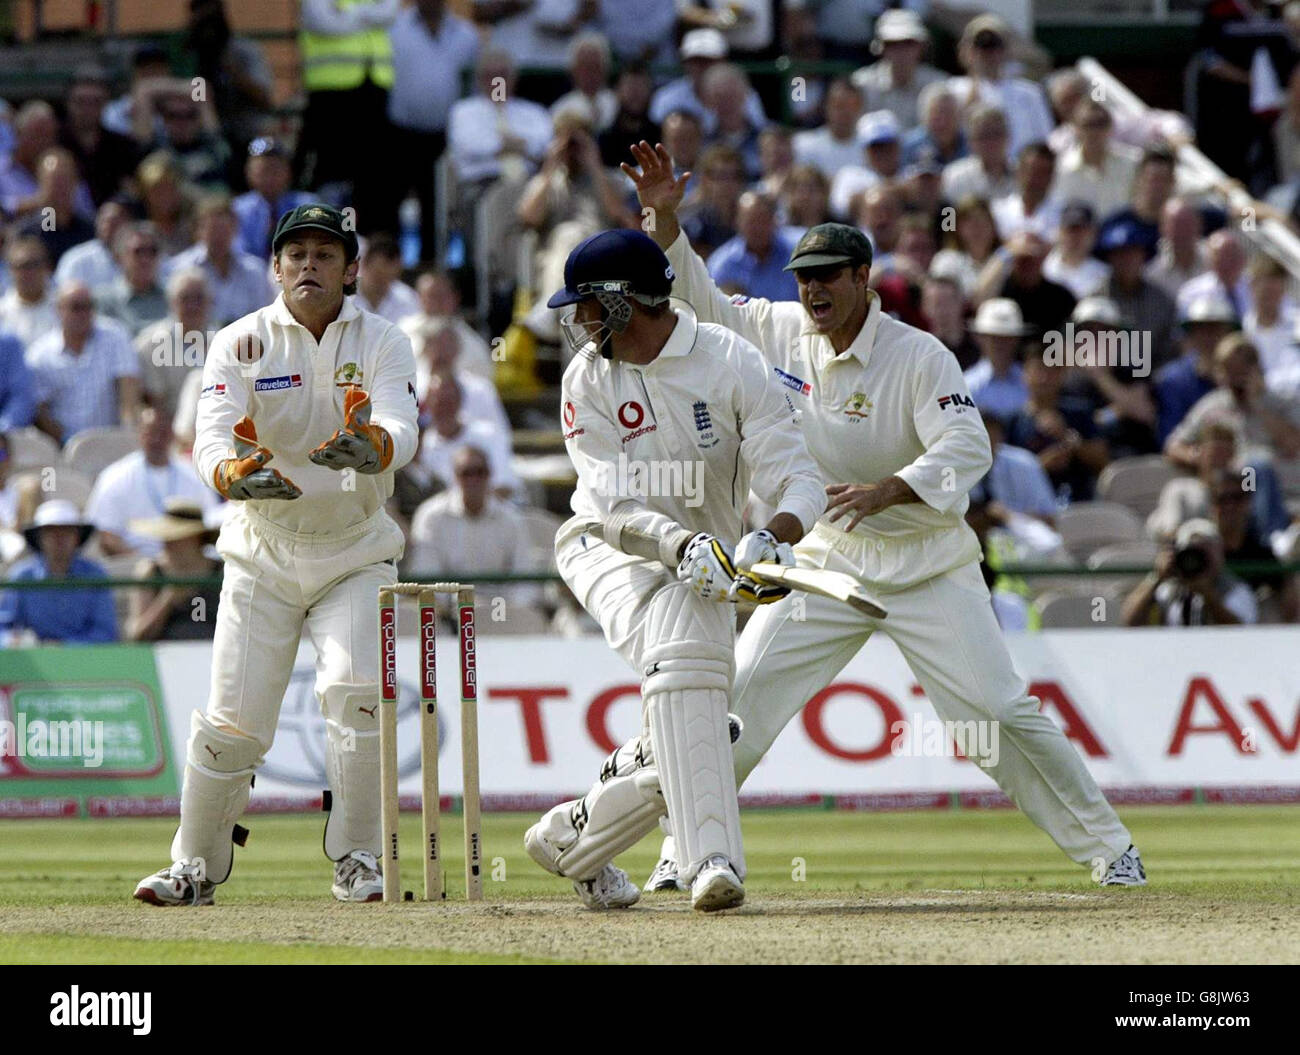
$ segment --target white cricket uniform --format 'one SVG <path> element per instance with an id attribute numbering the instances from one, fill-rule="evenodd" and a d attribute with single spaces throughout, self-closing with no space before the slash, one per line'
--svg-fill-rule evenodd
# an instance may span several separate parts
<path id="1" fill-rule="evenodd" d="M 823 483 L 803 441 L 792 402 L 771 376 L 758 350 L 730 330 L 698 323 L 690 312 L 679 312 L 676 327 L 655 361 L 643 366 L 603 359 L 590 347 L 571 361 L 563 379 L 563 423 L 567 448 L 579 477 L 572 504 L 575 514 L 556 534 L 558 570 L 577 598 L 602 628 L 609 643 L 643 676 L 644 728 L 626 755 L 657 760 L 668 812 L 675 825 L 690 817 L 682 873 L 688 881 L 708 856 L 720 852 L 744 876 L 732 759 L 726 729 L 734 650 L 734 607 L 702 598 L 662 563 L 619 551 L 588 532 L 594 523 L 626 516 L 635 531 L 662 538 L 682 528 L 710 533 L 733 545 L 742 531 L 741 511 L 751 488 L 777 511 L 794 515 L 807 530 L 826 507 Z M 573 819 L 592 806 L 591 827 L 596 828 L 598 785 L 586 799 L 556 807 L 541 823 L 560 841 L 573 835 Z M 602 845 L 592 852 L 582 851 L 584 865 L 561 873 L 580 880 L 600 870 L 622 847 Z"/>
<path id="2" fill-rule="evenodd" d="M 782 729 L 812 695 L 830 683 L 877 628 L 893 639 L 942 719 L 999 721 L 1000 759 L 987 770 L 1020 808 L 1079 863 L 1120 858 L 1132 840 L 1060 729 L 1044 714 L 1011 663 L 980 572 L 978 540 L 964 520 L 969 490 L 991 466 L 989 439 L 968 393 L 958 362 L 937 338 L 883 314 L 874 293 L 863 328 L 847 351 L 837 354 L 826 337 L 816 333 L 801 304 L 726 297 L 683 235 L 666 252 L 677 274 L 675 292 L 689 301 L 703 320 L 727 326 L 759 347 L 801 411 L 807 445 L 828 483 L 873 483 L 896 474 L 922 501 L 897 505 L 864 519 L 850 532 L 824 518 L 794 550 L 799 565 L 849 572 L 880 598 L 889 615 L 871 620 L 836 602 L 812 596 L 800 597 L 802 619 L 792 598 L 758 609 L 738 641 L 734 709 L 746 725 L 735 751 L 739 776 L 747 776 Z"/>
<path id="3" fill-rule="evenodd" d="M 215 635 L 208 721 L 218 729 L 235 731 L 255 741 L 261 753 L 269 750 L 304 626 L 317 649 L 316 690 L 331 738 L 328 765 L 334 804 L 326 839 L 327 854 L 337 859 L 353 849 L 378 850 L 378 707 L 377 590 L 396 581 L 396 563 L 403 551 L 403 534 L 383 508 L 393 489 L 393 473 L 411 459 L 418 445 L 413 359 L 409 338 L 396 326 L 361 309 L 348 297 L 319 342 L 292 316 L 282 298 L 217 332 L 204 366 L 193 457 L 200 479 L 211 486 L 217 463 L 232 455 L 232 428 L 245 414 L 252 418 L 260 442 L 274 454 L 270 464 L 303 490 L 299 499 L 235 501 L 216 545 L 226 564 Z M 307 455 L 343 425 L 344 377 L 370 393 L 373 421 L 392 437 L 393 457 L 386 471 L 371 475 L 316 466 Z M 256 363 L 236 359 L 236 338 L 256 334 L 263 351 Z M 335 732 L 355 733 L 355 750 L 332 750 Z"/>

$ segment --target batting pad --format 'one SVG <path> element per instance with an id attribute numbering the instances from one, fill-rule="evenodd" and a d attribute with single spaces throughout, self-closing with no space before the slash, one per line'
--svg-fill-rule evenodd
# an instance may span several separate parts
<path id="1" fill-rule="evenodd" d="M 365 850 L 381 857 L 380 786 L 380 754 L 378 720 L 379 687 L 377 683 L 363 684 L 335 684 L 328 687 L 320 699 L 326 727 L 326 770 L 331 794 L 323 841 L 324 852 L 331 861 L 341 860 L 354 850 Z"/>
<path id="2" fill-rule="evenodd" d="M 202 713 L 194 711 L 182 792 L 181 821 L 172 843 L 172 859 L 200 858 L 204 861 L 205 879 L 219 884 L 227 879 L 233 866 L 233 828 L 247 806 L 255 768 L 262 763 L 263 749 L 259 742 L 249 737 L 216 727 Z"/>
<path id="3" fill-rule="evenodd" d="M 678 642 L 648 649 L 643 658 L 645 674 L 642 689 L 654 753 L 672 830 L 677 842 L 680 876 L 690 883 L 705 861 L 714 854 L 726 857 L 742 880 L 745 872 L 738 803 L 727 716 L 731 684 L 731 650 L 699 642 Z M 686 647 L 693 655 L 681 655 Z"/>
<path id="4" fill-rule="evenodd" d="M 592 879 L 619 854 L 633 846 L 655 826 L 665 807 L 656 772 L 642 750 L 640 738 L 636 738 L 612 754 L 602 768 L 600 781 L 581 799 L 555 807 L 538 823 L 539 832 L 546 844 L 560 851 L 551 866 L 539 860 L 541 864 L 558 874 L 577 880 Z"/>

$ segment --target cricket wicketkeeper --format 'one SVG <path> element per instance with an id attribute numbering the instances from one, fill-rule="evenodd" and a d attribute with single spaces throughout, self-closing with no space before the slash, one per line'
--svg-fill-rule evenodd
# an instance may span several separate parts
<path id="1" fill-rule="evenodd" d="M 414 456 L 418 439 L 413 352 L 402 330 L 346 299 L 356 280 L 358 243 L 342 212 L 325 205 L 309 203 L 284 214 L 273 235 L 274 273 L 283 293 L 271 304 L 218 332 L 205 363 L 193 459 L 200 477 L 236 505 L 217 541 L 225 566 L 214 644 L 210 694 L 206 713 L 194 712 L 183 783 L 180 825 L 171 846 L 172 865 L 140 881 L 134 897 L 155 905 L 212 904 L 215 885 L 229 877 L 238 822 L 247 804 L 255 771 L 269 750 L 304 626 L 316 647 L 316 692 L 327 726 L 327 770 L 332 802 L 324 837 L 325 854 L 335 862 L 333 895 L 344 902 L 380 900 L 377 592 L 395 582 L 404 536 L 384 510 L 395 472 Z"/>

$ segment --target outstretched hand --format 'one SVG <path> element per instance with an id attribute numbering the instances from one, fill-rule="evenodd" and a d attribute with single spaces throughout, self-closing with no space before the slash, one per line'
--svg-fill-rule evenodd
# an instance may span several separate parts
<path id="1" fill-rule="evenodd" d="M 662 248 L 671 243 L 676 237 L 676 211 L 680 207 L 691 172 L 685 172 L 679 177 L 674 175 L 672 159 L 663 144 L 656 144 L 653 148 L 644 140 L 630 147 L 636 166 L 623 162 L 619 167 L 634 182 L 641 207 L 654 211 L 654 224 L 646 230 Z M 660 236 L 670 232 L 673 236 L 665 242 Z"/>

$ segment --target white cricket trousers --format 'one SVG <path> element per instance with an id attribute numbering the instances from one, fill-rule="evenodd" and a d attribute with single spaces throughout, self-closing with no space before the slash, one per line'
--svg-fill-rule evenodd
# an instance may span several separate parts
<path id="1" fill-rule="evenodd" d="M 796 548 L 800 565 L 843 571 L 861 580 L 888 612 L 884 620 L 869 619 L 840 602 L 804 594 L 758 609 L 739 637 L 732 709 L 746 724 L 734 751 L 738 780 L 743 781 L 805 702 L 828 685 L 877 629 L 893 639 L 941 719 L 954 721 L 997 720 L 1000 758 L 986 770 L 1008 796 L 1076 862 L 1090 864 L 1102 857 L 1109 864 L 1122 855 L 1131 843 L 1131 836 L 1058 726 L 1039 710 L 1039 701 L 1027 694 L 1027 683 L 1014 669 L 977 562 L 971 562 L 893 593 L 860 577 L 867 550 L 875 541 L 819 524 Z"/>

